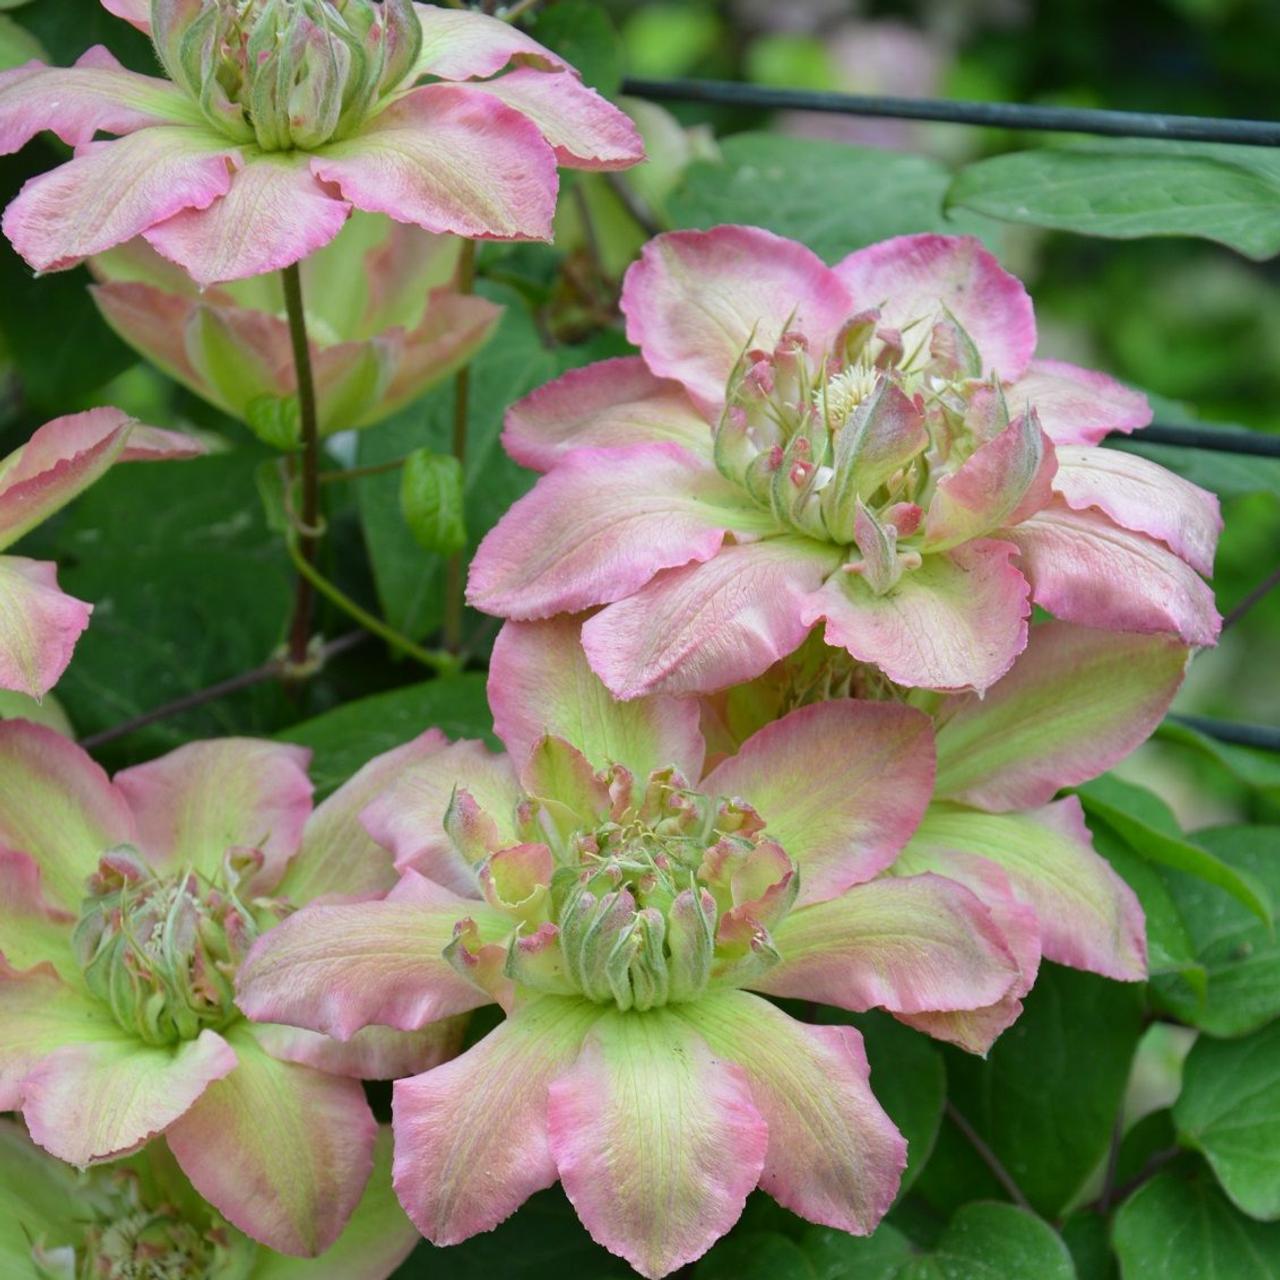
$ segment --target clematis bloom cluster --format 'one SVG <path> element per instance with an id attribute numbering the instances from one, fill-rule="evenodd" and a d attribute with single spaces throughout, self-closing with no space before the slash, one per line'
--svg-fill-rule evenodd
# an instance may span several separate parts
<path id="1" fill-rule="evenodd" d="M 567 63 L 506 23 L 476 12 L 391 0 L 105 0 L 104 6 L 151 36 L 168 80 L 127 71 L 101 46 L 89 50 L 72 69 L 49 68 L 36 61 L 0 75 L 0 153 L 15 150 L 46 128 L 77 149 L 73 160 L 30 181 L 4 214 L 4 233 L 37 271 L 61 270 L 140 235 L 206 286 L 289 266 L 332 241 L 355 208 L 431 230 L 476 238 L 549 239 L 557 192 L 557 164 L 586 169 L 624 168 L 641 160 L 644 147 L 627 117 L 585 85 Z M 99 131 L 120 135 L 116 140 L 93 141 Z"/>
<path id="2" fill-rule="evenodd" d="M 1024 647 L 1032 602 L 1067 622 L 1122 632 L 1174 635 L 1191 645 L 1213 644 L 1221 624 L 1205 582 L 1221 523 L 1215 497 L 1143 458 L 1094 447 L 1108 430 L 1130 431 L 1150 421 L 1146 399 L 1098 373 L 1034 357 L 1035 321 L 1027 292 L 972 238 L 910 235 L 859 250 L 831 269 L 801 245 L 752 227 L 659 235 L 627 274 L 623 296 L 629 336 L 642 354 L 576 369 L 513 407 L 504 439 L 513 458 L 546 473 L 487 537 L 472 564 L 468 598 L 480 609 L 508 618 L 537 619 L 603 605 L 582 630 L 590 664 L 616 696 L 705 693 L 753 679 L 796 648 L 822 622 L 826 641 L 900 684 L 942 690 L 985 690 L 1006 673 Z"/>
<path id="3" fill-rule="evenodd" d="M 389 416 L 468 361 L 490 336 L 502 315 L 500 306 L 454 288 L 460 241 L 369 215 L 355 214 L 331 244 L 306 259 L 301 268 L 321 433 L 365 427 Z M 138 238 L 91 261 L 98 284 L 91 289 L 98 307 L 116 332 L 151 362 L 213 405 L 243 420 L 252 420 L 258 407 L 296 395 L 296 375 L 279 276 L 268 275 L 203 290 Z"/>
<path id="4" fill-rule="evenodd" d="M 0 1098 L 0 1110 L 21 1111 L 33 1141 L 64 1162 L 84 1166 L 130 1154 L 159 1135 L 197 1191 L 240 1231 L 285 1254 L 316 1255 L 333 1245 L 361 1198 L 372 1164 L 377 1129 L 358 1080 L 396 1076 L 438 1061 L 456 1050 L 459 1027 L 448 1022 L 419 1033 L 373 1032 L 342 1044 L 290 1028 L 250 1025 L 233 1004 L 235 971 L 258 934 L 303 901 L 378 895 L 396 882 L 389 857 L 361 833 L 354 816 L 385 783 L 395 755 L 360 772 L 312 813 L 305 749 L 243 738 L 193 743 L 109 778 L 82 750 L 52 730 L 17 720 L 0 723 Z"/>
<path id="5" fill-rule="evenodd" d="M 26 444 L 0 461 L 0 553 L 95 482 L 116 462 L 186 458 L 202 453 L 202 446 L 190 437 L 140 424 L 115 408 L 100 408 L 52 420 L 37 430 Z M 69 663 L 78 638 L 87 627 L 93 607 L 59 590 L 55 564 L 3 553 L 0 557 L 0 687 L 41 698 L 57 681 Z"/>
<path id="6" fill-rule="evenodd" d="M 559 1180 L 593 1238 L 653 1278 L 695 1259 L 732 1225 L 756 1185 L 802 1217 L 859 1234 L 870 1233 L 894 1200 L 906 1145 L 872 1094 L 860 1036 L 851 1026 L 802 1024 L 756 993 L 824 999 L 849 1010 L 880 1006 L 908 1019 L 981 1009 L 1001 1001 L 1022 980 L 1017 961 L 993 915 L 968 888 L 938 875 L 884 876 L 914 831 L 933 790 L 934 763 L 929 718 L 910 707 L 846 700 L 799 708 L 762 729 L 709 771 L 696 703 L 659 697 L 618 704 L 584 663 L 576 620 L 506 626 L 492 655 L 490 701 L 507 756 L 430 732 L 402 749 L 401 774 L 361 815 L 366 830 L 393 853 L 404 876 L 385 900 L 305 907 L 259 938 L 238 971 L 239 1004 L 250 1016 L 344 1039 L 375 1025 L 411 1031 L 496 1001 L 508 1017 L 461 1057 L 394 1085 L 395 1189 L 411 1218 L 431 1241 L 447 1245 L 497 1225 L 534 1192 Z"/>

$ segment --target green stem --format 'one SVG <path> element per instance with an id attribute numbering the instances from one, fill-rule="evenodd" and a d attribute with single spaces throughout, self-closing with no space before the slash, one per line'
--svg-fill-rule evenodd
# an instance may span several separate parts
<path id="1" fill-rule="evenodd" d="M 282 269 L 281 276 L 296 377 L 301 433 L 301 507 L 297 562 L 313 569 L 318 556 L 319 538 L 319 439 L 317 406 L 299 267 L 296 263 Z M 294 667 L 302 668 L 307 662 L 314 604 L 314 583 L 300 567 L 288 644 L 288 660 Z"/>
<path id="2" fill-rule="evenodd" d="M 349 481 L 402 469 L 407 459 L 399 458 L 385 462 L 323 472 L 319 477 L 320 485 Z"/>
<path id="3" fill-rule="evenodd" d="M 443 639 L 446 650 L 455 654 L 461 649 L 466 566 L 464 550 L 450 557 L 447 567 L 444 608 Z M 462 467 L 464 494 L 470 393 L 470 365 L 462 367 L 455 378 L 455 393 L 452 450 Z M 467 240 L 463 244 L 459 260 L 456 292 L 469 295 L 474 290 L 475 270 L 475 241 Z"/>

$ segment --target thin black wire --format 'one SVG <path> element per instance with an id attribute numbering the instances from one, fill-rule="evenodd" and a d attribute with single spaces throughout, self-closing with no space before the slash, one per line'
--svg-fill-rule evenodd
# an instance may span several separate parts
<path id="1" fill-rule="evenodd" d="M 1112 136 L 1280 147 L 1280 122 L 1031 105 L 861 95 L 762 86 L 732 82 L 697 80 L 655 80 L 628 78 L 622 87 L 625 94 L 660 101 L 679 101 L 762 109 L 788 109 L 879 117 L 926 120 L 1009 129 L 1082 133 Z"/>
<path id="2" fill-rule="evenodd" d="M 1183 724 L 1204 735 L 1226 743 L 1275 752 L 1280 752 L 1280 728 L 1265 725 L 1242 723 L 1194 715 L 1170 714 L 1169 719 Z"/>
<path id="3" fill-rule="evenodd" d="M 1129 436 L 1113 436 L 1106 439 L 1105 444 L 1122 448 L 1129 443 L 1168 445 L 1204 450 L 1273 458 L 1280 458 L 1280 435 L 1224 427 L 1153 424 Z"/>

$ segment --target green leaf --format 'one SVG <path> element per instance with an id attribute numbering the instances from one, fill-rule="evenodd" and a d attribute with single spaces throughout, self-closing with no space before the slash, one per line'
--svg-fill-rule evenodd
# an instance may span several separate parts
<path id="1" fill-rule="evenodd" d="M 294 452 L 300 448 L 302 435 L 300 407 L 297 397 L 293 395 L 281 397 L 268 394 L 262 394 L 251 399 L 245 407 L 245 422 L 259 439 L 272 448 L 285 452 Z"/>
<path id="2" fill-rule="evenodd" d="M 591 0 L 559 0 L 540 12 L 530 28 L 531 35 L 578 70 L 584 82 L 607 97 L 618 93 L 622 77 L 622 44 L 620 36 L 604 8 Z"/>
<path id="3" fill-rule="evenodd" d="M 1182 1092 L 1172 1111 L 1181 1142 L 1203 1152 L 1228 1197 L 1250 1217 L 1272 1221 L 1280 1217 L 1280 1022 L 1274 1022 L 1264 1029 L 1243 1039 L 1223 1041 L 1203 1037 L 1193 1046 L 1184 1067 Z"/>
<path id="4" fill-rule="evenodd" d="M 0 14 L 0 71 L 17 67 L 33 59 L 45 60 L 45 53 L 38 40 L 19 24 L 5 14 Z M 0 0 L 0 10 L 14 5 L 4 3 Z"/>
<path id="5" fill-rule="evenodd" d="M 1138 1189 L 1115 1215 L 1112 1240 L 1120 1260 L 1122 1280 L 1273 1280 L 1280 1275 L 1280 1224 L 1255 1223 L 1238 1212 L 1204 1173 L 1188 1179 L 1167 1171 Z"/>
<path id="6" fill-rule="evenodd" d="M 1219 888 L 1185 875 L 1165 874 L 1166 885 L 1186 925 L 1197 959 L 1207 975 L 1207 996 L 1203 998 L 1176 978 L 1162 977 L 1152 983 L 1161 1000 L 1177 1017 L 1216 1036 L 1238 1036 L 1254 1031 L 1280 1015 L 1280 943 L 1271 919 L 1264 925 Z M 1255 879 L 1269 891 L 1273 901 L 1280 901 L 1280 827 L 1241 826 L 1212 829 L 1198 833 L 1199 840 L 1224 864 Z"/>
<path id="7" fill-rule="evenodd" d="M 707 228 L 723 223 L 752 224 L 801 241 L 830 263 L 852 251 L 889 236 L 924 231 L 966 232 L 980 227 L 978 219 L 950 219 L 942 210 L 942 198 L 951 176 L 939 162 L 924 157 L 825 141 L 784 137 L 775 134 L 751 133 L 732 136 L 722 143 L 720 161 L 701 161 L 689 167 L 683 183 L 669 199 L 668 212 L 675 227 Z"/>
<path id="8" fill-rule="evenodd" d="M 1280 160 L 1272 148 L 1158 141 L 1094 140 L 994 157 L 969 165 L 957 176 L 947 196 L 948 204 L 1007 221 L 1060 229 L 1087 235 L 1125 239 L 1147 236 L 1195 236 L 1217 241 L 1259 261 L 1280 253 Z"/>
<path id="9" fill-rule="evenodd" d="M 992 1150 L 1038 1212 L 1054 1218 L 1071 1203 L 1107 1152 L 1141 1030 L 1144 989 L 1045 963 L 1020 1019 L 998 1039 L 985 1061 L 949 1048 L 945 1052 L 950 1101 Z M 933 1156 L 916 1185 L 916 1192 L 938 1211 L 948 1214 L 977 1196 L 1003 1196 L 1001 1189 L 955 1124 L 943 1124 Z"/>
<path id="10" fill-rule="evenodd" d="M 1061 1227 L 1061 1236 L 1071 1255 L 1078 1280 L 1116 1280 L 1118 1273 L 1116 1261 L 1110 1249 L 1108 1221 L 1102 1214 L 1087 1209 L 1069 1215 Z"/>
<path id="11" fill-rule="evenodd" d="M 1013 1277 L 1033 1277 L 1037 1280 L 1075 1280 L 1074 1266 L 1065 1244 L 1052 1228 L 1035 1216 L 1008 1204 L 979 1202 L 964 1206 L 952 1221 L 932 1255 L 907 1264 L 898 1271 L 896 1280 L 1009 1280 Z"/>
<path id="12" fill-rule="evenodd" d="M 1207 850 L 1181 836 L 1171 814 L 1159 799 L 1147 790 L 1105 775 L 1077 789 L 1087 813 L 1102 819 L 1117 831 L 1135 851 L 1148 860 L 1192 875 L 1226 890 L 1252 911 L 1269 928 L 1272 920 L 1272 901 L 1270 892 L 1254 875 L 1233 868 Z"/>
<path id="13" fill-rule="evenodd" d="M 777 1232 L 735 1232 L 719 1242 L 694 1268 L 694 1280 L 815 1280 L 817 1274 L 801 1245 Z"/>
<path id="14" fill-rule="evenodd" d="M 1156 732 L 1159 738 L 1191 748 L 1222 766 L 1239 781 L 1275 799 L 1280 799 L 1280 755 L 1219 741 L 1175 720 L 1165 720 Z"/>
<path id="15" fill-rule="evenodd" d="M 455 456 L 419 449 L 407 456 L 402 470 L 400 493 L 401 510 L 410 531 L 422 549 L 441 555 L 451 555 L 466 547 L 467 536 L 463 506 L 463 467 Z"/>
<path id="16" fill-rule="evenodd" d="M 451 738 L 482 738 L 494 746 L 500 746 L 492 733 L 483 675 L 468 674 L 424 682 L 359 699 L 293 726 L 278 735 L 283 740 L 310 747 L 315 752 L 310 772 L 319 794 L 327 794 L 347 780 L 369 759 L 409 740 L 431 727 L 438 728 Z"/>

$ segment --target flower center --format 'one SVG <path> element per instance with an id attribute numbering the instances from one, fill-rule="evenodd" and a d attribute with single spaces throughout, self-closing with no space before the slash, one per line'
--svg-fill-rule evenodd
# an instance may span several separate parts
<path id="1" fill-rule="evenodd" d="M 157 876 L 128 845 L 106 853 L 92 877 L 72 942 L 89 990 L 109 1007 L 120 1026 L 151 1045 L 164 1046 L 196 1038 L 204 1028 L 221 1029 L 240 1016 L 234 1004 L 234 976 L 238 965 L 261 930 L 252 910 L 237 896 L 247 872 L 255 866 L 256 851 L 231 851 L 214 883 L 189 870 L 169 877 Z"/>
<path id="2" fill-rule="evenodd" d="M 153 30 L 160 56 L 170 76 L 194 97 L 210 122 L 239 141 L 255 141 L 263 151 L 311 150 L 351 133 L 387 95 L 400 86 L 414 67 L 421 44 L 421 27 L 410 0 L 203 0 L 198 9 L 189 9 L 175 22 L 158 0 L 153 0 Z"/>
<path id="3" fill-rule="evenodd" d="M 770 933 L 791 906 L 798 889 L 797 870 L 781 847 L 764 835 L 764 825 L 754 810 L 740 800 L 697 793 L 673 768 L 656 772 L 638 787 L 627 770 L 616 765 L 590 779 L 575 799 L 527 795 L 517 812 L 522 844 L 489 850 L 477 870 L 486 899 L 513 920 L 516 929 L 502 945 L 501 975 L 518 986 L 642 1010 L 693 999 L 711 987 L 741 985 L 779 960 Z M 485 965 L 485 946 L 471 922 L 462 922 L 450 948 L 450 959 L 473 979 Z M 461 852 L 476 855 L 464 831 L 475 832 L 473 800 L 457 792 L 445 825 Z M 569 745 L 547 738 L 544 751 L 586 764 Z"/>

